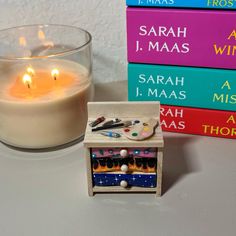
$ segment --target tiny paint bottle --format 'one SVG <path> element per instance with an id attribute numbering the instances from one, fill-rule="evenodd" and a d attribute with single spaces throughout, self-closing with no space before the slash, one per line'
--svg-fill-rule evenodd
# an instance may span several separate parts
<path id="1" fill-rule="evenodd" d="M 109 131 L 103 131 L 99 133 L 101 134 L 101 135 L 113 138 L 120 138 L 121 136 L 121 134 L 115 132 Z"/>

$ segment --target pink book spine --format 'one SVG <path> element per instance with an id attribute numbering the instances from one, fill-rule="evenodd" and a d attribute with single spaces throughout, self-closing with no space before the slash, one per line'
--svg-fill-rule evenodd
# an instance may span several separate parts
<path id="1" fill-rule="evenodd" d="M 128 61 L 138 63 L 162 64 L 203 67 L 221 68 L 230 69 L 236 69 L 236 28 L 235 24 L 236 20 L 236 13 L 232 11 L 200 10 L 174 9 L 148 8 L 127 8 L 127 31 L 128 53 Z"/>

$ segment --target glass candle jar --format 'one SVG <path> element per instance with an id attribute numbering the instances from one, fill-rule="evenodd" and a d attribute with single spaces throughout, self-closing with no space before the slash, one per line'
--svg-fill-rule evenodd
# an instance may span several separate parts
<path id="1" fill-rule="evenodd" d="M 16 147 L 34 149 L 48 148 L 57 146 L 71 142 L 81 137 L 84 133 L 87 120 L 87 102 L 93 100 L 91 45 L 92 37 L 87 31 L 76 27 L 56 25 L 32 25 L 13 28 L 0 31 L 0 140 L 5 143 Z"/>

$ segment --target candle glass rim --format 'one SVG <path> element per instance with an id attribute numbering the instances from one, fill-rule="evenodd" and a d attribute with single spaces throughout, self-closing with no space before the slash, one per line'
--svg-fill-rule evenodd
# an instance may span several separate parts
<path id="1" fill-rule="evenodd" d="M 63 27 L 68 28 L 75 29 L 84 33 L 88 36 L 88 40 L 80 46 L 57 53 L 51 55 L 41 56 L 21 57 L 9 57 L 1 56 L 0 54 L 0 61 L 12 61 L 29 60 L 42 59 L 49 58 L 60 57 L 73 54 L 83 49 L 92 43 L 92 35 L 86 30 L 80 27 L 70 25 L 58 24 L 27 24 L 29 25 L 24 25 L 18 26 L 2 29 L 0 31 L 0 35 L 2 32 L 6 32 L 10 30 L 27 28 L 34 27 L 38 27 L 40 28 L 53 26 L 51 27 Z"/>

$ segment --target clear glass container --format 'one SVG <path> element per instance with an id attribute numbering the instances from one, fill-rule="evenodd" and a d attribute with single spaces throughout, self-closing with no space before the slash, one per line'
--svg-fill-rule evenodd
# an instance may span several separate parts
<path id="1" fill-rule="evenodd" d="M 79 138 L 84 134 L 87 121 L 87 102 L 93 100 L 92 66 L 91 43 L 92 39 L 90 34 L 86 31 L 76 27 L 57 25 L 32 25 L 12 28 L 0 31 L 0 141 L 15 147 L 33 149 L 49 148 L 65 144 L 73 141 Z"/>

